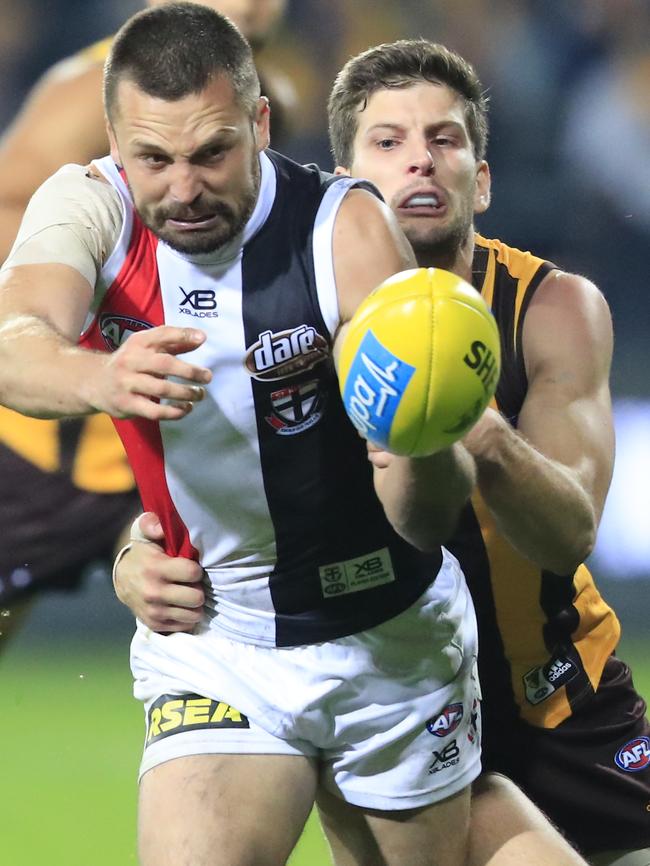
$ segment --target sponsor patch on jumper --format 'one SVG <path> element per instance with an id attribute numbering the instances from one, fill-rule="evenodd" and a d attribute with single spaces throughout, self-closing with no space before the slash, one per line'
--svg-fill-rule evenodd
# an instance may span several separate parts
<path id="1" fill-rule="evenodd" d="M 335 597 L 341 595 L 361 591 L 394 581 L 395 577 L 392 562 L 388 548 L 383 548 L 363 556 L 337 563 L 328 564 L 319 568 L 322 591 L 325 598 Z"/>
<path id="2" fill-rule="evenodd" d="M 264 418 L 279 436 L 295 435 L 313 427 L 321 419 L 324 400 L 316 380 L 301 384 L 290 385 L 271 393 L 271 413 Z"/>
<path id="3" fill-rule="evenodd" d="M 181 695 L 163 695 L 154 701 L 147 714 L 147 730 L 146 745 L 171 735 L 193 730 L 217 728 L 250 728 L 248 718 L 226 702 L 216 700 L 194 694 L 185 694 Z"/>
<path id="4" fill-rule="evenodd" d="M 248 348 L 245 360 L 246 369 L 253 378 L 263 381 L 273 381 L 295 376 L 312 368 L 326 359 L 330 355 L 328 343 L 313 327 L 304 324 L 294 328 L 275 333 L 269 330 L 259 333 L 257 342 Z"/>
<path id="5" fill-rule="evenodd" d="M 650 767 L 650 738 L 643 736 L 632 739 L 619 749 L 614 758 L 615 762 L 618 767 L 626 772 L 638 772 Z"/>
<path id="6" fill-rule="evenodd" d="M 527 701 L 533 705 L 539 704 L 560 688 L 565 685 L 579 673 L 577 666 L 569 659 L 565 657 L 557 657 L 545 665 L 531 669 L 524 675 L 523 679 Z"/>
<path id="7" fill-rule="evenodd" d="M 433 717 L 427 721 L 426 726 L 428 732 L 437 737 L 443 737 L 455 732 L 463 718 L 463 704 L 459 702 L 446 706 L 441 713 Z"/>

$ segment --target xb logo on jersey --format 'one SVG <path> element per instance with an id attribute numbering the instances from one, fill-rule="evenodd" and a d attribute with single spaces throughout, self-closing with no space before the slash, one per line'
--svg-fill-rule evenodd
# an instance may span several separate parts
<path id="1" fill-rule="evenodd" d="M 197 289 L 187 292 L 182 286 L 178 286 L 184 298 L 179 305 L 179 313 L 201 318 L 205 318 L 218 317 L 216 297 L 215 299 L 216 292 L 212 289 Z"/>

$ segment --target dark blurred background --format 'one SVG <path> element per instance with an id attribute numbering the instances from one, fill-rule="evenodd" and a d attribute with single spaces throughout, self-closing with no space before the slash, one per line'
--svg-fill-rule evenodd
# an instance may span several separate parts
<path id="1" fill-rule="evenodd" d="M 650 576 L 650 354 L 647 334 L 650 324 L 646 301 L 650 239 L 650 3 L 646 0 L 301 0 L 291 0 L 284 24 L 262 54 L 289 77 L 296 88 L 299 110 L 283 151 L 301 161 L 332 167 L 326 139 L 325 104 L 335 73 L 350 55 L 379 42 L 419 35 L 447 44 L 473 61 L 490 95 L 492 131 L 488 155 L 493 175 L 493 206 L 478 224 L 482 233 L 549 258 L 562 267 L 585 274 L 596 282 L 608 299 L 614 318 L 616 345 L 612 384 L 615 401 L 618 446 L 615 476 L 592 565 L 604 594 L 618 607 L 625 628 L 643 629 L 649 606 L 645 601 L 644 579 Z M 51 63 L 113 32 L 140 4 L 129 0 L 0 0 L 0 130 L 8 124 L 30 85 Z M 28 625 L 28 636 L 53 628 L 61 637 L 61 621 L 45 599 Z M 108 601 L 100 619 L 110 628 L 112 603 Z M 91 582 L 86 598 L 106 588 Z M 97 616 L 96 606 L 89 601 L 89 616 Z M 67 603 L 54 600 L 63 612 Z M 66 633 L 73 633 L 78 616 Z"/>

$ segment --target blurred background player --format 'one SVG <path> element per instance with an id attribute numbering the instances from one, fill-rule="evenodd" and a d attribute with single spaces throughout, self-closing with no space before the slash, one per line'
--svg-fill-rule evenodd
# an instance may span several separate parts
<path id="1" fill-rule="evenodd" d="M 0 608 L 4 609 L 0 642 L 4 645 L 22 620 L 35 593 L 47 589 L 75 589 L 92 566 L 103 567 L 112 560 L 121 532 L 139 509 L 139 500 L 123 449 L 109 419 L 102 415 L 62 422 L 28 419 L 0 406 L 0 476 L 3 480 L 0 501 Z M 8 256 L 26 204 L 36 188 L 61 165 L 74 162 L 84 164 L 108 151 L 102 101 L 102 71 L 111 42 L 111 36 L 52 66 L 36 84 L 0 144 L 0 263 Z M 205 0 L 204 4 L 232 18 L 257 52 L 264 46 L 285 10 L 287 0 Z M 263 91 L 272 101 L 274 142 L 287 136 L 295 98 L 288 78 L 265 62 L 261 71 Z M 129 322 L 115 322 L 114 329 L 129 329 Z M 165 0 L 149 0 L 148 5 L 158 5 Z"/>

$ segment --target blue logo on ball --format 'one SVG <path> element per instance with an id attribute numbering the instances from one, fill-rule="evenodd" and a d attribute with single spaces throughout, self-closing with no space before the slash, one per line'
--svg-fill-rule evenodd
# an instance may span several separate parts
<path id="1" fill-rule="evenodd" d="M 383 447 L 388 446 L 392 422 L 403 395 L 416 368 L 396 356 L 380 343 L 371 331 L 368 331 L 361 342 L 349 372 L 343 395 L 344 406 L 353 424 L 365 438 Z"/>

